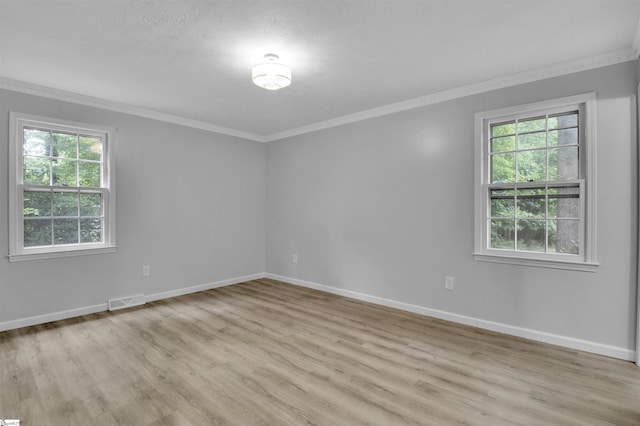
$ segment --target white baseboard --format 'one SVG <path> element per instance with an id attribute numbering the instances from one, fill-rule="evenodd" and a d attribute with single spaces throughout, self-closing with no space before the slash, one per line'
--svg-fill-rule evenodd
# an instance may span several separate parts
<path id="1" fill-rule="evenodd" d="M 104 303 L 72 309 L 50 313 L 34 316 L 13 320 L 2 322 L 0 322 L 0 332 L 19 328 L 52 322 L 95 313 L 108 310 L 108 303 Z"/>
<path id="2" fill-rule="evenodd" d="M 265 278 L 266 274 L 264 273 L 259 273 L 225 280 L 188 287 L 157 293 L 145 295 L 146 302 L 149 302 L 183 295 L 231 285 L 258 279 Z"/>
<path id="3" fill-rule="evenodd" d="M 481 319 L 434 309 L 379 297 L 303 280 L 267 273 L 264 277 L 300 286 L 315 289 L 338 295 L 428 316 L 515 336 L 583 351 L 625 360 L 633 361 L 636 353 L 632 350 L 574 338 L 511 325 Z"/>
<path id="4" fill-rule="evenodd" d="M 0 322 L 0 332 L 24 327 L 47 323 L 100 312 L 108 310 L 108 302 L 104 303 L 66 310 L 2 322 Z M 264 273 L 260 273 L 205 284 L 145 295 L 146 302 L 154 301 L 206 290 L 230 285 L 258 279 L 266 277 Z"/>

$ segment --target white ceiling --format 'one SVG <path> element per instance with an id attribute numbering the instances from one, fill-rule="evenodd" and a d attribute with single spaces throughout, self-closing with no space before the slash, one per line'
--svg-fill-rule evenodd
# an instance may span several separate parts
<path id="1" fill-rule="evenodd" d="M 639 41 L 640 0 L 289 0 L 170 1 L 166 0 L 0 0 L 0 77 L 82 95 L 196 121 L 204 125 L 221 126 L 231 134 L 236 130 L 259 140 L 347 116 L 383 106 L 532 70 L 573 63 L 575 69 L 637 57 Z M 275 53 L 293 70 L 292 86 L 273 92 L 255 87 L 250 80 L 250 68 L 267 53 Z"/>

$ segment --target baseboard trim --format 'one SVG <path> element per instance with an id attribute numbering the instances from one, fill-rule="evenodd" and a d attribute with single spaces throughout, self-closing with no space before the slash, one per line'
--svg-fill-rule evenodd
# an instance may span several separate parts
<path id="1" fill-rule="evenodd" d="M 146 301 L 149 302 L 165 299 L 212 289 L 245 282 L 263 278 L 267 275 L 263 273 L 259 273 L 225 280 L 188 287 L 162 292 L 145 295 Z"/>
<path id="2" fill-rule="evenodd" d="M 264 277 L 296 285 L 319 290 L 338 295 L 398 309 L 484 329 L 546 343 L 625 360 L 631 361 L 635 360 L 635 351 L 628 349 L 603 344 L 521 327 L 490 321 L 468 316 L 434 309 L 348 290 L 294 278 L 267 273 Z"/>
<path id="3" fill-rule="evenodd" d="M 15 329 L 57 321 L 85 315 L 87 315 L 108 310 L 108 303 L 94 305 L 77 308 L 28 317 L 19 319 L 0 322 L 0 332 Z"/>
<path id="4" fill-rule="evenodd" d="M 104 303 L 88 306 L 55 312 L 12 320 L 0 322 L 0 332 L 25 327 L 87 315 L 104 311 L 108 311 L 108 303 Z M 266 277 L 264 273 L 259 273 L 250 275 L 218 281 L 195 286 L 185 287 L 179 289 L 145 295 L 146 302 L 150 302 L 206 290 L 230 285 L 258 279 Z"/>

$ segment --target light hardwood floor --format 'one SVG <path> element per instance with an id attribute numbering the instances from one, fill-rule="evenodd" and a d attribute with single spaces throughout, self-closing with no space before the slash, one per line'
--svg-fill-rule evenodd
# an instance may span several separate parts
<path id="1" fill-rule="evenodd" d="M 475 425 L 640 425 L 640 369 L 631 363 L 508 336 L 264 279 L 160 301 L 113 313 L 103 313 L 0 333 L 0 418 L 18 418 L 25 425 L 266 425 L 432 425 L 470 424 Z"/>

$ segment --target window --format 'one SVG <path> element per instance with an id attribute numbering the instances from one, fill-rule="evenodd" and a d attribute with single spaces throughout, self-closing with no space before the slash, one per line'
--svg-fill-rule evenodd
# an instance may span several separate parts
<path id="1" fill-rule="evenodd" d="M 476 114 L 476 232 L 474 257 L 479 260 L 582 270 L 595 270 L 595 136 L 594 125 L 595 95 L 589 94 Z"/>
<path id="2" fill-rule="evenodd" d="M 114 151 L 113 130 L 94 126 L 11 112 L 10 117 L 10 244 L 9 257 L 10 261 L 90 254 L 115 250 L 115 200 Z"/>

